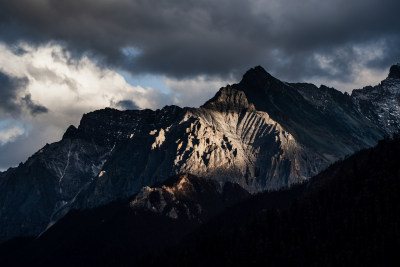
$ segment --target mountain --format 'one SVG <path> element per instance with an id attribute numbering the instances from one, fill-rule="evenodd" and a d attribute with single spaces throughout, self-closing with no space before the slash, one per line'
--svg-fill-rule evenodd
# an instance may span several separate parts
<path id="1" fill-rule="evenodd" d="M 351 96 L 325 86 L 317 87 L 311 84 L 282 82 L 269 74 L 261 66 L 250 69 L 239 83 L 221 88 L 214 97 L 199 108 L 182 108 L 175 106 L 167 106 L 160 110 L 136 110 L 120 111 L 108 108 L 86 114 L 82 117 L 79 127 L 69 126 L 61 141 L 45 146 L 23 163 L 0 174 L 0 242 L 18 236 L 36 236 L 44 232 L 71 210 L 83 210 L 100 206 L 135 195 L 144 187 L 162 183 L 172 176 L 184 173 L 188 173 L 223 184 L 227 182 L 236 183 L 250 193 L 256 193 L 265 190 L 276 190 L 306 181 L 335 161 L 358 150 L 375 145 L 378 140 L 396 131 L 399 118 L 395 112 L 399 107 L 398 91 L 400 80 L 397 74 L 398 65 L 393 65 L 389 77 L 373 89 L 355 90 Z M 386 112 L 381 110 L 383 103 L 387 106 Z M 390 123 L 389 127 L 382 127 L 382 123 Z M 385 113 L 390 120 L 384 120 Z"/>

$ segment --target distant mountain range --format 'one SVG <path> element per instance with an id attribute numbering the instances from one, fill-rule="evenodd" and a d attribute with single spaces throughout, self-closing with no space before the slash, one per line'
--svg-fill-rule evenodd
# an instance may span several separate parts
<path id="1" fill-rule="evenodd" d="M 184 217 L 192 224 L 207 221 L 214 212 L 240 200 L 248 193 L 277 190 L 301 183 L 318 174 L 332 163 L 361 149 L 373 146 L 381 139 L 398 131 L 400 126 L 400 65 L 392 65 L 388 78 L 376 86 L 355 90 L 351 95 L 326 87 L 303 83 L 287 83 L 274 78 L 261 67 L 256 67 L 247 71 L 240 83 L 221 88 L 214 97 L 199 108 L 182 108 L 175 106 L 167 106 L 160 110 L 136 110 L 120 111 L 108 108 L 84 114 L 78 128 L 70 125 L 61 141 L 45 146 L 17 167 L 0 173 L 0 241 L 5 241 L 14 237 L 45 236 L 59 220 L 72 210 L 83 211 L 121 201 L 129 201 L 131 208 L 147 209 L 164 215 L 169 221 Z M 175 194 L 180 191 L 178 181 L 176 186 L 169 187 L 164 183 L 173 177 L 179 177 L 190 184 L 198 182 L 216 201 L 215 208 L 208 204 L 200 204 L 198 197 L 189 204 Z M 153 209 L 154 196 L 159 203 Z M 225 190 L 237 192 L 231 196 Z"/>

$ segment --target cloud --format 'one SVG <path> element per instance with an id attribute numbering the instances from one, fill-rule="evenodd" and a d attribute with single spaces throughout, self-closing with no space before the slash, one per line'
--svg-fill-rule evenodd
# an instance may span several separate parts
<path id="1" fill-rule="evenodd" d="M 54 135 L 56 134 L 58 138 L 62 135 L 63 131 L 56 127 L 40 121 L 35 123 L 34 125 L 30 125 L 24 124 L 18 121 L 12 121 L 12 125 L 19 127 L 25 132 L 8 140 L 8 142 L 4 142 L 0 147 L 0 170 L 5 170 L 13 166 L 17 166 L 20 162 L 24 162 L 27 158 L 40 148 L 44 146 L 47 142 L 50 143 L 56 140 Z"/>
<path id="2" fill-rule="evenodd" d="M 106 107 L 123 100 L 131 100 L 138 108 L 155 108 L 160 104 L 147 95 L 151 94 L 152 88 L 145 88 L 128 84 L 122 75 L 111 69 L 102 66 L 85 55 L 79 58 L 73 57 L 61 44 L 51 43 L 40 46 L 34 46 L 23 43 L 16 45 L 25 53 L 16 53 L 8 46 L 0 43 L 0 70 L 5 78 L 3 83 L 10 89 L 5 92 L 13 92 L 9 98 L 19 93 L 21 102 L 34 114 L 44 113 L 47 109 L 52 111 L 50 115 L 55 114 L 75 117 L 92 110 Z"/>
<path id="3" fill-rule="evenodd" d="M 263 65 L 281 78 L 292 81 L 318 76 L 332 79 L 330 70 L 322 68 L 314 58 L 317 53 L 335 59 L 332 64 L 343 70 L 333 78 L 346 82 L 354 76 L 351 68 L 346 66 L 362 59 L 357 53 L 353 53 L 353 47 L 374 43 L 373 48 L 382 50 L 382 55 L 366 62 L 364 68 L 386 68 L 400 59 L 400 21 L 398 17 L 400 2 L 396 0 L 329 0 L 325 1 L 309 0 L 302 1 L 286 0 L 222 0 L 218 1 L 204 0 L 171 0 L 167 1 L 145 0 L 128 1 L 124 0 L 73 1 L 61 0 L 43 0 L 39 1 L 19 0 L 12 1 L 0 0 L 0 25 L 3 35 L 3 40 L 11 44 L 23 40 L 38 44 L 46 43 L 50 40 L 63 41 L 68 50 L 79 55 L 86 52 L 102 60 L 103 63 L 123 68 L 134 73 L 151 73 L 179 79 L 195 78 L 200 75 L 217 76 L 224 79 L 233 75 L 237 78 L 249 68 L 255 65 Z M 343 78 L 339 74 L 345 74 Z"/>
<path id="4" fill-rule="evenodd" d="M 0 146 L 2 146 L 7 143 L 15 141 L 18 137 L 22 136 L 25 132 L 24 128 L 17 122 L 12 120 L 4 120 L 0 121 Z"/>
<path id="5" fill-rule="evenodd" d="M 115 105 L 125 110 L 135 110 L 139 109 L 137 105 L 131 100 L 121 100 Z"/>
<path id="6" fill-rule="evenodd" d="M 172 78 L 164 77 L 164 81 L 167 86 L 171 89 L 171 94 L 175 96 L 175 104 L 182 106 L 198 107 L 214 96 L 217 91 L 222 87 L 230 84 L 238 82 L 234 77 L 223 79 L 215 77 L 210 77 L 202 75 L 189 79 L 176 79 Z"/>
<path id="7" fill-rule="evenodd" d="M 45 107 L 41 105 L 37 104 L 34 103 L 31 98 L 31 94 L 28 93 L 21 99 L 28 109 L 31 115 L 35 116 L 36 115 L 43 113 L 47 113 L 48 111 L 49 110 Z"/>
<path id="8" fill-rule="evenodd" d="M 25 96 L 18 96 L 25 92 L 28 85 L 28 78 L 22 78 L 12 77 L 0 71 L 0 108 L 3 114 L 7 114 L 15 117 L 20 115 L 24 110 L 28 111 L 31 115 L 35 116 L 39 114 L 48 112 L 47 108 L 39 104 L 34 103 L 31 98 L 31 96 L 28 92 Z"/>
<path id="9" fill-rule="evenodd" d="M 25 87 L 27 83 L 27 78 L 17 78 L 11 77 L 4 73 L 0 71 L 0 109 L 4 112 L 11 114 L 19 114 L 21 109 L 21 105 L 18 100 L 18 95 Z"/>
<path id="10" fill-rule="evenodd" d="M 388 66 L 380 68 L 378 67 L 365 68 L 365 66 L 382 57 L 384 53 L 383 48 L 375 45 L 375 43 L 359 45 L 358 46 L 354 45 L 344 48 L 340 48 L 334 51 L 333 55 L 327 55 L 315 53 L 313 59 L 319 68 L 326 71 L 327 75 L 320 75 L 316 70 L 313 75 L 310 73 L 312 79 L 314 83 L 328 85 L 350 93 L 354 89 L 358 89 L 368 85 L 375 85 L 380 81 L 387 77 L 389 68 Z M 346 61 L 347 57 L 360 58 L 356 61 Z"/>

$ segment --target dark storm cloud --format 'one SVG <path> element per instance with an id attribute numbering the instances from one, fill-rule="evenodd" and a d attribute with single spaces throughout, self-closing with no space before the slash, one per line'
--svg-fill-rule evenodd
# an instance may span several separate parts
<path id="1" fill-rule="evenodd" d="M 29 93 L 22 98 L 18 96 L 20 93 L 25 91 L 25 88 L 28 83 L 28 78 L 20 78 L 12 77 L 0 71 L 0 110 L 8 114 L 13 116 L 17 116 L 21 114 L 22 110 L 25 109 L 33 116 L 43 113 L 47 113 L 48 109 L 41 105 L 33 102 Z"/>
<path id="2" fill-rule="evenodd" d="M 362 61 L 370 68 L 387 68 L 400 58 L 400 21 L 397 14 L 400 9 L 400 0 L 329 0 L 325 1 L 309 0 L 302 1 L 286 0 L 251 0 L 247 1 L 235 0 L 207 0 L 203 1 L 185 0 L 164 1 L 152 0 L 102 0 L 94 1 L 40 0 L 36 1 L 24 0 L 0 0 L 0 28 L 3 41 L 12 42 L 24 40 L 34 43 L 43 43 L 51 40 L 62 41 L 68 49 L 77 53 L 87 52 L 104 60 L 103 62 L 129 70 L 134 73 L 143 72 L 162 74 L 180 78 L 203 74 L 224 76 L 241 73 L 251 66 L 261 64 L 280 77 L 291 80 L 317 76 L 346 80 L 351 79 L 353 73 L 350 65 Z M 357 50 L 365 45 L 369 45 L 369 50 L 379 49 L 384 52 L 377 57 L 367 58 Z M 336 71 L 322 67 L 315 54 L 330 58 L 330 64 Z"/>
<path id="3" fill-rule="evenodd" d="M 116 105 L 121 108 L 125 110 L 137 110 L 140 108 L 131 100 L 123 100 L 119 101 Z"/>
<path id="4" fill-rule="evenodd" d="M 3 111 L 7 111 L 8 113 L 15 114 L 19 113 L 21 108 L 17 95 L 20 91 L 24 89 L 29 80 L 11 77 L 5 74 L 0 71 L 0 107 Z"/>
<path id="5" fill-rule="evenodd" d="M 49 110 L 45 107 L 41 105 L 37 104 L 34 103 L 31 98 L 31 94 L 27 94 L 21 99 L 29 111 L 32 116 L 35 116 L 42 113 L 47 113 L 48 111 Z"/>

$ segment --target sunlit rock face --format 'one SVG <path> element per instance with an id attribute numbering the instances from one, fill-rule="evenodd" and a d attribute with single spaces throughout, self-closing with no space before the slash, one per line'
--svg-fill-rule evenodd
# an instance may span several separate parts
<path id="1" fill-rule="evenodd" d="M 221 184 L 216 181 L 203 178 L 188 174 L 181 174 L 168 179 L 162 184 L 156 185 L 152 187 L 144 186 L 130 202 L 129 206 L 132 210 L 137 211 L 143 210 L 171 218 L 177 220 L 191 221 L 197 223 L 202 223 L 210 218 L 225 207 L 238 202 L 248 197 L 250 194 L 238 185 L 234 183 L 229 182 Z"/>
<path id="2" fill-rule="evenodd" d="M 221 88 L 214 97 L 199 108 L 182 108 L 175 106 L 167 106 L 160 110 L 136 110 L 120 111 L 109 108 L 92 112 L 84 115 L 78 128 L 71 126 L 66 132 L 62 140 L 44 147 L 21 165 L 0 174 L 0 241 L 17 236 L 38 235 L 66 214 L 71 208 L 84 209 L 109 203 L 114 200 L 128 198 L 138 193 L 144 187 L 158 184 L 177 174 L 188 173 L 212 180 L 221 185 L 227 182 L 236 183 L 249 192 L 253 193 L 265 190 L 274 190 L 305 181 L 322 170 L 332 162 L 363 148 L 372 146 L 385 135 L 395 133 L 399 127 L 399 92 L 400 82 L 395 67 L 391 69 L 389 77 L 377 86 L 354 91 L 352 95 L 344 94 L 332 88 L 303 83 L 286 83 L 275 78 L 259 66 L 247 72 L 240 83 Z"/>
<path id="3" fill-rule="evenodd" d="M 265 190 L 273 190 L 288 186 L 294 183 L 299 183 L 316 174 L 330 162 L 327 158 L 306 147 L 297 141 L 295 137 L 269 116 L 267 112 L 257 110 L 248 100 L 244 91 L 234 87 L 229 86 L 220 90 L 215 97 L 200 108 L 193 109 L 186 108 L 171 124 L 161 125 L 155 125 L 146 133 L 132 132 L 127 139 L 114 149 L 113 155 L 103 167 L 105 175 L 95 178 L 90 187 L 79 195 L 75 208 L 87 208 L 107 203 L 117 198 L 124 198 L 136 193 L 143 186 L 150 185 L 163 181 L 169 177 L 181 173 L 188 173 L 222 182 L 234 182 L 253 193 Z"/>

